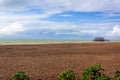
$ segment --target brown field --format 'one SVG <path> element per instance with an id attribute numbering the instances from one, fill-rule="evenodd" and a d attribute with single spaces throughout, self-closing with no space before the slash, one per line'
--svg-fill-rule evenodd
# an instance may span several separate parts
<path id="1" fill-rule="evenodd" d="M 108 76 L 113 76 L 113 75 L 116 70 L 120 70 L 120 42 L 110 42 L 106 43 L 78 43 L 54 44 L 48 44 L 22 45 L 0 45 L 0 80 L 11 80 L 11 79 L 15 72 L 22 70 L 24 71 L 30 76 L 31 80 L 56 80 L 57 75 L 61 72 L 67 69 L 72 69 L 75 73 L 77 76 L 81 76 L 82 71 L 87 67 L 94 64 L 101 64 L 101 65 L 105 70 L 105 74 L 110 75 Z"/>

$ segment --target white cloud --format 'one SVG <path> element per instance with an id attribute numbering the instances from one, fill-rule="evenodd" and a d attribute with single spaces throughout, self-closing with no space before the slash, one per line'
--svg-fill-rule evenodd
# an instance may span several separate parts
<path id="1" fill-rule="evenodd" d="M 85 30 L 81 32 L 83 33 L 94 34 L 95 34 L 99 31 L 97 30 Z"/>
<path id="2" fill-rule="evenodd" d="M 106 32 L 107 34 L 109 30 L 110 31 L 113 25 L 117 24 L 116 22 L 114 23 L 108 23 L 110 22 L 104 23 L 93 23 L 95 24 L 91 23 L 78 24 L 74 24 L 67 22 L 59 22 L 45 21 L 32 21 L 30 22 L 26 22 L 27 25 L 25 26 L 29 26 L 29 29 L 34 30 L 44 30 L 44 33 L 48 32 L 52 32 L 56 34 L 56 35 L 65 34 L 81 35 L 85 35 L 98 36 L 105 36 Z"/>
<path id="3" fill-rule="evenodd" d="M 20 32 L 27 30 L 26 29 L 23 25 L 17 22 L 12 22 L 14 23 L 10 23 L 9 25 L 2 27 L 0 27 L 0 35 L 7 35 L 14 34 Z"/>
<path id="4" fill-rule="evenodd" d="M 105 17 L 109 17 L 118 16 L 120 15 L 120 13 L 118 14 L 116 14 L 116 12 L 120 12 L 120 8 L 119 3 L 120 5 L 120 0 L 43 0 L 45 1 L 41 0 L 32 0 L 31 2 L 31 6 L 32 5 L 36 7 L 33 7 L 41 10 L 46 13 L 53 12 L 51 15 L 53 14 L 67 12 L 67 11 L 80 12 L 103 12 L 101 15 Z"/>
<path id="5" fill-rule="evenodd" d="M 0 0 L 0 21 L 17 21 L 22 20 L 27 21 L 25 20 L 36 19 L 37 21 L 38 17 L 40 19 L 44 18 L 48 18 L 50 16 L 54 14 L 61 13 L 68 11 L 72 11 L 85 12 L 97 12 L 95 11 L 106 12 L 102 15 L 107 16 L 119 16 L 119 14 L 114 14 L 114 12 L 119 12 L 120 10 L 120 5 L 119 7 L 120 1 L 120 0 L 100 0 L 102 1 L 96 0 L 43 0 L 45 1 L 41 0 Z M 30 15 L 26 14 L 18 14 L 14 13 L 14 11 L 18 11 L 20 12 L 22 10 L 29 11 L 31 9 L 36 9 L 41 11 L 43 13 L 38 14 L 34 14 L 30 13 Z M 64 14 L 60 16 L 64 16 L 68 17 L 73 16 L 68 14 Z M 10 12 L 4 12 L 8 10 Z M 112 11 L 109 11 L 110 10 Z"/>
<path id="6" fill-rule="evenodd" d="M 102 11 L 102 12 L 106 10 L 111 10 L 116 11 L 120 10 L 120 5 L 119 7 L 120 1 L 120 0 L 43 0 L 45 1 L 39 0 L 33 0 L 32 3 L 33 1 L 34 5 L 41 6 L 39 7 L 45 10 L 54 10 L 52 9 L 56 10 L 55 9 L 59 10 L 57 9 L 64 11 L 76 11 L 85 12 Z"/>
<path id="7" fill-rule="evenodd" d="M 113 10 L 111 11 L 120 11 L 120 5 L 119 7 L 120 1 L 120 0 L 0 0 L 0 9 L 4 8 L 3 9 L 14 11 L 12 10 L 16 9 L 15 10 L 19 9 L 17 10 L 22 9 L 27 9 L 30 5 L 33 8 L 38 8 L 36 9 L 42 10 L 46 12 L 51 11 L 55 11 L 59 12 L 70 11 L 87 12 L 94 12 L 99 11 L 101 12 Z"/>
<path id="8" fill-rule="evenodd" d="M 2 22 L 2 23 L 7 22 L 20 21 L 26 21 L 24 22 L 28 21 L 27 22 L 31 21 L 35 20 L 33 21 L 40 19 L 47 18 L 53 14 L 58 13 L 60 12 L 55 11 L 51 11 L 49 12 L 38 14 L 20 14 L 10 13 L 4 12 L 0 12 L 0 22 Z M 0 24 L 1 24 L 1 23 L 0 23 Z"/>
<path id="9" fill-rule="evenodd" d="M 0 28 L 0 36 L 6 35 L 10 35 L 17 34 L 19 32 L 27 31 L 32 30 L 40 30 L 38 31 L 45 30 L 47 33 L 47 31 L 52 32 L 62 31 L 63 29 L 63 31 L 66 30 L 74 30 L 78 29 L 77 26 L 69 23 L 62 23 L 56 22 L 46 21 L 32 20 L 30 21 L 21 21 L 9 23 L 10 22 L 3 24 Z M 10 24 L 6 26 L 5 24 Z"/>
<path id="10" fill-rule="evenodd" d="M 12 11 L 17 10 L 18 11 L 24 9 L 29 5 L 30 5 L 29 0 L 0 0 L 0 9 L 5 10 Z"/>
<path id="11" fill-rule="evenodd" d="M 64 22 L 59 22 L 45 21 L 32 21 L 30 22 L 22 22 L 25 24 L 30 27 L 29 28 L 29 29 L 34 30 L 44 30 L 55 31 L 68 30 L 76 30 L 79 28 L 75 25 L 70 23 Z"/>
<path id="12" fill-rule="evenodd" d="M 78 35 L 82 36 L 84 35 L 97 36 L 101 36 L 105 37 L 106 35 L 104 34 L 108 34 L 108 32 L 109 32 L 109 36 L 110 35 L 115 35 L 113 36 L 117 35 L 117 36 L 119 35 L 120 37 L 120 27 L 118 26 L 113 28 L 113 31 L 110 32 L 109 31 L 110 31 L 113 25 L 117 24 L 119 23 L 114 22 L 116 23 L 93 23 L 95 24 L 91 23 L 78 24 L 74 24 L 67 22 L 58 22 L 46 21 L 38 20 L 32 19 L 34 20 L 21 21 L 23 20 L 19 21 L 10 23 L 11 22 L 7 23 L 3 23 L 5 24 L 1 26 L 0 29 L 0 36 L 9 35 L 13 35 L 18 33 L 22 33 L 22 32 L 31 30 L 36 31 L 44 31 L 45 34 L 49 34 L 49 32 L 51 32 L 55 34 L 56 35 L 66 34 L 69 35 Z M 32 35 L 32 33 L 33 32 L 30 32 L 31 34 L 28 35 Z M 5 25 L 8 24 L 7 26 Z"/>
<path id="13" fill-rule="evenodd" d="M 117 26 L 114 26 L 112 31 L 107 34 L 108 36 L 115 37 L 119 36 L 120 38 L 120 25 L 115 25 Z"/>
<path id="14" fill-rule="evenodd" d="M 85 24 L 81 23 L 71 24 L 73 23 L 67 22 L 62 22 L 42 21 L 46 19 L 43 18 L 47 18 L 51 16 L 51 15 L 58 14 L 65 17 L 71 17 L 75 15 L 74 13 L 73 15 L 67 14 L 63 14 L 64 11 L 65 12 L 69 11 L 78 12 L 104 12 L 104 14 L 103 15 L 112 17 L 115 16 L 120 16 L 120 13 L 116 14 L 116 12 L 120 12 L 120 8 L 119 3 L 120 5 L 120 0 L 0 0 L 0 27 L 0 35 L 6 35 L 17 34 L 15 33 L 31 30 L 43 30 L 47 31 L 43 33 L 52 32 L 53 32 L 57 34 L 67 34 L 82 35 L 87 34 L 99 36 L 99 35 L 104 36 L 109 32 L 109 36 L 120 36 L 120 26 L 114 27 L 112 31 L 110 31 L 114 25 L 118 24 L 118 23 L 110 21 L 95 23 L 88 23 L 86 22 Z M 36 12 L 33 11 L 35 10 Z M 61 12 L 62 14 L 60 14 Z M 30 12 L 27 12 L 28 11 Z M 32 35 L 32 32 L 31 33 Z"/>

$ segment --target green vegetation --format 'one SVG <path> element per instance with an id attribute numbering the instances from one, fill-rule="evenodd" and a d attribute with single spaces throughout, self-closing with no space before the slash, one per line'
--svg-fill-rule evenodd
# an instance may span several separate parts
<path id="1" fill-rule="evenodd" d="M 26 75 L 24 71 L 19 71 L 14 75 L 13 80 L 30 80 L 29 76 Z"/>
<path id="2" fill-rule="evenodd" d="M 85 69 L 82 75 L 82 76 L 81 80 L 96 80 L 100 75 L 101 77 L 101 73 L 98 71 L 104 70 L 99 66 L 101 65 L 96 65 L 94 66 L 90 66 L 89 68 Z"/>
<path id="3" fill-rule="evenodd" d="M 110 78 L 104 74 L 103 74 L 99 71 L 103 71 L 105 69 L 102 69 L 100 65 L 93 65 L 95 66 L 91 66 L 84 70 L 84 72 L 83 72 L 81 80 L 110 80 Z"/>
<path id="4" fill-rule="evenodd" d="M 58 75 L 57 80 L 120 80 L 120 71 L 116 71 L 116 72 L 113 78 L 110 77 L 105 75 L 104 73 L 103 75 L 104 69 L 102 68 L 101 67 L 98 63 L 97 65 L 93 65 L 89 67 L 84 70 L 82 75 L 81 78 L 77 79 L 76 77 L 75 79 L 75 75 L 73 71 L 71 70 L 67 70 L 62 73 Z"/>
<path id="5" fill-rule="evenodd" d="M 116 71 L 115 75 L 114 76 L 113 80 L 120 80 L 120 71 Z"/>
<path id="6" fill-rule="evenodd" d="M 67 70 L 58 75 L 57 80 L 76 80 L 74 72 L 71 70 Z"/>
<path id="7" fill-rule="evenodd" d="M 75 72 L 74 74 L 73 70 L 67 70 L 61 73 L 57 76 L 57 80 L 120 80 L 120 71 L 116 71 L 114 77 L 110 78 L 112 77 L 107 76 L 103 73 L 104 71 L 103 67 L 102 69 L 101 66 L 97 64 L 98 65 L 94 65 L 89 67 L 84 70 L 82 75 L 81 78 L 77 79 L 75 76 Z M 26 72 L 20 71 L 18 72 L 14 75 L 13 80 L 30 80 L 29 76 L 28 76 L 24 73 Z"/>

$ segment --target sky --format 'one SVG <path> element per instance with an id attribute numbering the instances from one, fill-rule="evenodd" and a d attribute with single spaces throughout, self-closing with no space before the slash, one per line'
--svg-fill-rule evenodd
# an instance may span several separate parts
<path id="1" fill-rule="evenodd" d="M 92 40 L 96 37 L 104 37 L 105 39 L 114 40 L 120 40 L 120 0 L 0 0 L 0 39 L 40 39 L 44 40 L 51 39 L 56 39 L 67 40 L 65 39 L 72 40 Z"/>

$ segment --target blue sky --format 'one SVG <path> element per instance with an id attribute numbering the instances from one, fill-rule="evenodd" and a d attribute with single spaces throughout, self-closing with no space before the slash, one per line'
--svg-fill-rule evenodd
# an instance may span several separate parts
<path id="1" fill-rule="evenodd" d="M 98 36 L 103 37 L 107 39 L 114 40 L 120 40 L 120 0 L 0 0 L 0 39 L 64 39 L 87 40 L 91 40 Z"/>

